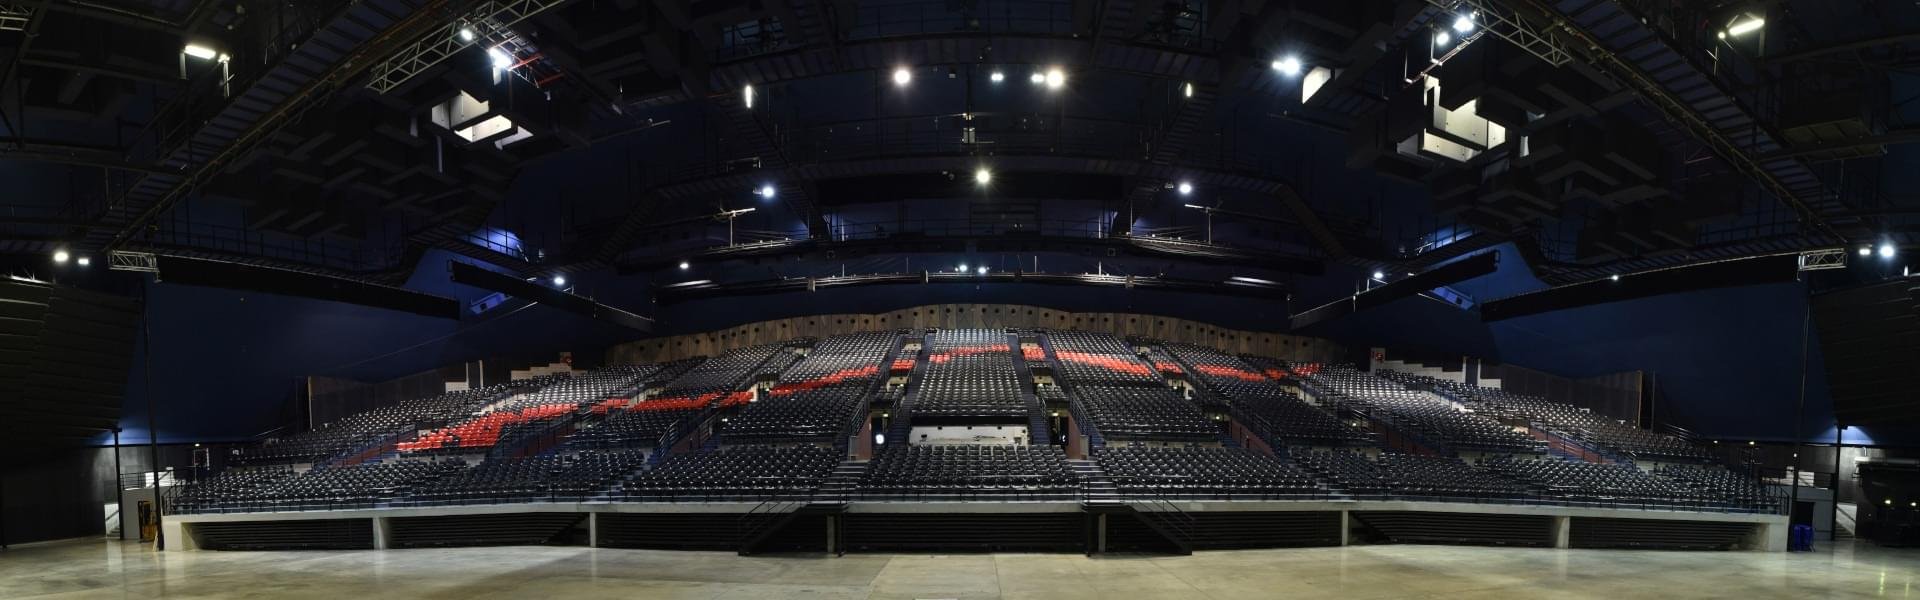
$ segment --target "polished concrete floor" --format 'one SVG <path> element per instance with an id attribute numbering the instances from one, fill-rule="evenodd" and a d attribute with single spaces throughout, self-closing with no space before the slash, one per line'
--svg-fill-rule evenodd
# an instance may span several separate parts
<path id="1" fill-rule="evenodd" d="M 1029 598 L 1046 600 L 1164 598 L 1609 598 L 1819 598 L 1911 595 L 1920 564 L 1920 551 L 1844 545 L 1809 554 L 1564 550 L 1395 545 L 1273 550 L 1203 552 L 1190 557 L 1124 556 L 1092 558 L 1071 554 L 852 555 L 836 558 L 811 556 L 739 557 L 729 553 L 620 550 L 565 547 L 521 547 L 386 551 L 152 553 L 139 545 L 88 540 L 19 547 L 0 554 L 0 598 L 201 598 L 454 599 L 603 597 L 607 598 L 794 599 L 826 598 L 921 599 Z"/>

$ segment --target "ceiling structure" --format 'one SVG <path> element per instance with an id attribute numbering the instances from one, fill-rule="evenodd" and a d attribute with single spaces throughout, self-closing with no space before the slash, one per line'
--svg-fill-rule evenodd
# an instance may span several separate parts
<path id="1" fill-rule="evenodd" d="M 1694 262 L 1820 248 L 1915 244 L 1920 199 L 1894 185 L 1909 159 L 1920 8 L 1892 1 L 1344 0 L 596 0 L 0 1 L 0 169 L 13 185 L 0 200 L 0 254 L 31 261 L 128 251 L 234 261 L 398 285 L 431 248 L 471 257 L 528 278 L 601 270 L 674 273 L 690 263 L 742 265 L 729 278 L 777 278 L 784 263 L 818 271 L 861 257 L 865 276 L 925 271 L 911 256 L 976 253 L 1054 254 L 1170 265 L 1237 265 L 1257 280 L 1319 275 L 1329 266 L 1408 274 L 1499 244 L 1513 243 L 1540 279 L 1557 285 Z"/>

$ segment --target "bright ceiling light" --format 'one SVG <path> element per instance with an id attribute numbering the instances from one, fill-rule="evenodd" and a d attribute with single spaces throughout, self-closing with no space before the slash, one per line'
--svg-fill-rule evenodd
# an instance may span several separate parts
<path id="1" fill-rule="evenodd" d="M 555 286 L 563 286 L 567 283 L 567 279 L 561 275 L 555 275 L 552 280 Z"/>
<path id="2" fill-rule="evenodd" d="M 999 83 L 1004 81 L 1005 77 L 1004 72 L 995 69 L 990 75 L 990 80 L 995 83 Z"/>
<path id="3" fill-rule="evenodd" d="M 1879 247 L 1879 255 L 1883 258 L 1893 258 L 1896 254 L 1897 251 L 1895 246 L 1890 243 L 1882 243 Z"/>
<path id="4" fill-rule="evenodd" d="M 904 86 L 910 83 L 912 79 L 912 73 L 906 68 L 902 67 L 896 69 L 892 76 L 894 83 L 899 86 Z"/>
<path id="5" fill-rule="evenodd" d="M 59 250 L 54 253 L 52 257 L 54 262 L 59 263 L 65 263 L 71 258 L 68 252 L 64 250 Z"/>
<path id="6" fill-rule="evenodd" d="M 1740 36 L 1761 29 L 1765 23 L 1765 19 L 1754 17 L 1750 17 L 1745 20 L 1731 24 L 1726 30 L 1726 33 L 1731 36 Z"/>
<path id="7" fill-rule="evenodd" d="M 1287 75 L 1298 75 L 1302 69 L 1302 62 L 1296 57 L 1292 56 L 1288 56 L 1275 61 L 1270 65 L 1273 69 Z"/>
<path id="8" fill-rule="evenodd" d="M 474 30 L 470 27 L 464 27 L 460 29 L 459 34 L 460 39 L 464 42 L 472 42 L 476 36 Z"/>
<path id="9" fill-rule="evenodd" d="M 90 257 L 82 256 L 77 259 L 76 261 L 79 266 L 85 267 L 90 265 L 91 263 Z"/>
<path id="10" fill-rule="evenodd" d="M 773 199 L 777 194 L 777 190 L 772 184 L 764 184 L 755 192 L 764 199 Z"/>
<path id="11" fill-rule="evenodd" d="M 956 268 L 956 272 L 964 273 L 967 269 L 967 265 L 963 263 Z"/>
<path id="12" fill-rule="evenodd" d="M 989 273 L 989 268 L 985 266 L 979 266 L 976 272 L 980 275 L 985 275 Z"/>
<path id="13" fill-rule="evenodd" d="M 1037 85 L 1046 83 L 1046 74 L 1036 71 L 1030 75 L 1030 82 Z"/>
<path id="14" fill-rule="evenodd" d="M 1858 255 L 1862 257 L 1866 257 L 1871 255 L 1873 250 L 1870 246 L 1863 246 L 1858 249 Z"/>
<path id="15" fill-rule="evenodd" d="M 744 86 L 742 91 L 745 108 L 752 109 L 755 95 L 754 87 L 750 85 Z"/>
<path id="16" fill-rule="evenodd" d="M 1613 281 L 1619 281 L 1620 279 L 1620 275 L 1616 274 L 1614 274 L 1610 276 L 1610 280 Z"/>
<path id="17" fill-rule="evenodd" d="M 1184 97 L 1189 98 L 1193 96 L 1194 91 L 1194 87 L 1192 83 L 1188 82 L 1183 85 L 1183 93 Z"/>
<path id="18" fill-rule="evenodd" d="M 1375 271 L 1373 274 L 1373 278 L 1377 280 L 1384 280 L 1384 273 L 1381 271 Z"/>
<path id="19" fill-rule="evenodd" d="M 991 182 L 992 174 L 987 168 L 981 168 L 976 170 L 974 177 L 976 184 L 985 185 Z"/>
<path id="20" fill-rule="evenodd" d="M 681 261 L 678 266 L 680 270 L 684 271 L 690 269 L 690 263 L 686 261 Z"/>
<path id="21" fill-rule="evenodd" d="M 1190 195 L 1193 189 L 1191 183 L 1185 181 L 1178 183 L 1177 190 L 1181 195 Z"/>
<path id="22" fill-rule="evenodd" d="M 219 53 L 213 49 L 208 47 L 195 44 L 188 44 L 183 47 L 182 54 L 203 60 L 216 58 Z"/>
<path id="23" fill-rule="evenodd" d="M 1452 25 L 1452 29 L 1457 33 L 1465 34 L 1473 30 L 1475 25 L 1472 19 L 1468 16 L 1462 15 L 1455 20 Z"/>
<path id="24" fill-rule="evenodd" d="M 499 47 L 491 47 L 486 51 L 491 60 L 493 68 L 501 70 L 511 69 L 514 61 L 512 55 Z"/>
<path id="25" fill-rule="evenodd" d="M 1436 46 L 1444 46 L 1449 44 L 1451 40 L 1451 36 L 1445 31 L 1441 31 L 1436 33 L 1433 39 Z"/>
<path id="26" fill-rule="evenodd" d="M 1060 69 L 1056 67 L 1048 71 L 1046 75 L 1046 84 L 1051 89 L 1057 90 L 1063 87 L 1065 82 L 1064 72 Z"/>

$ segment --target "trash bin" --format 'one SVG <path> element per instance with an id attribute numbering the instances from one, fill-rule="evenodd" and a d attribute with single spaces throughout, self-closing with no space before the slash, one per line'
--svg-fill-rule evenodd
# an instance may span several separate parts
<path id="1" fill-rule="evenodd" d="M 1793 525 L 1790 530 L 1789 551 L 1806 552 L 1813 550 L 1814 530 L 1811 525 Z"/>

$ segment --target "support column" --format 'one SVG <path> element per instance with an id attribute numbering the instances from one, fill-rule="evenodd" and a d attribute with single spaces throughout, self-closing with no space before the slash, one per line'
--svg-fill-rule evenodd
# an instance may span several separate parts
<path id="1" fill-rule="evenodd" d="M 1571 516 L 1554 516 L 1550 528 L 1550 534 L 1554 548 L 1564 549 L 1570 547 Z"/>
<path id="2" fill-rule="evenodd" d="M 1351 539 L 1351 524 L 1352 526 L 1350 511 L 1342 510 L 1339 514 L 1339 545 L 1343 547 L 1350 545 Z"/>
<path id="3" fill-rule="evenodd" d="M 600 539 L 599 526 L 598 522 L 600 513 L 596 512 L 590 512 L 587 517 L 588 533 L 588 543 L 589 547 L 594 548 L 600 547 Z"/>
<path id="4" fill-rule="evenodd" d="M 1102 554 L 1106 553 L 1108 515 L 1103 513 L 1098 515 L 1096 523 L 1096 552 Z"/>
<path id="5" fill-rule="evenodd" d="M 839 515 L 827 515 L 825 520 L 826 532 L 826 552 L 834 555 L 837 551 L 837 546 L 839 542 L 837 538 L 837 528 Z"/>
<path id="6" fill-rule="evenodd" d="M 392 548 L 392 535 L 389 518 L 385 517 L 375 517 L 370 519 L 372 528 L 374 549 L 379 550 L 386 550 Z"/>

